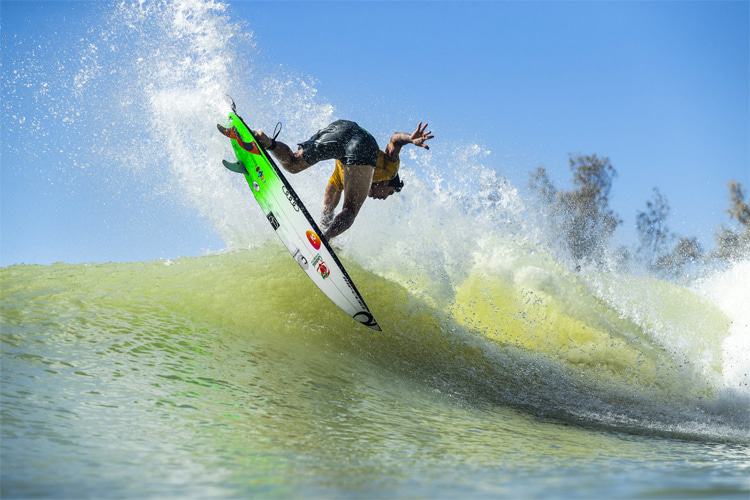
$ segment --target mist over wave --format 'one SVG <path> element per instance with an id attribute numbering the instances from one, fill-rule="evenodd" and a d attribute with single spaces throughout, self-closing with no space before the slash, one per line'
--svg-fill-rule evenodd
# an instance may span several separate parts
<path id="1" fill-rule="evenodd" d="M 390 339 L 410 348 L 402 360 L 412 362 L 421 347 L 436 345 L 447 337 L 459 364 L 445 362 L 441 367 L 464 371 L 462 385 L 484 384 L 493 392 L 513 384 L 505 401 L 549 415 L 559 411 L 581 420 L 643 431 L 650 428 L 686 435 L 739 440 L 748 427 L 750 327 L 745 304 L 749 303 L 750 262 L 743 262 L 683 287 L 648 277 L 596 270 L 576 273 L 546 251 L 545 236 L 527 216 L 529 202 L 490 165 L 490 153 L 480 145 L 452 143 L 445 133 L 430 152 L 404 150 L 402 161 L 403 192 L 383 202 L 368 199 L 352 229 L 335 241 L 347 265 L 360 269 L 358 286 L 370 290 L 374 313 L 403 319 L 406 323 L 391 322 Z M 285 124 L 281 138 L 292 145 L 338 117 L 334 105 L 317 96 L 314 80 L 291 76 L 258 63 L 252 27 L 234 19 L 224 3 L 202 0 L 182 0 L 170 2 L 124 2 L 102 6 L 102 20 L 86 30 L 86 36 L 65 51 L 76 54 L 54 74 L 42 70 L 33 94 L 46 116 L 15 118 L 13 125 L 49 136 L 49 122 L 65 130 L 69 143 L 58 145 L 71 159 L 62 176 L 82 190 L 93 169 L 116 185 L 118 176 L 137 178 L 153 195 L 197 210 L 221 236 L 230 252 L 277 245 L 273 231 L 261 215 L 242 177 L 227 173 L 219 161 L 232 155 L 228 141 L 217 133 L 215 124 L 225 122 L 231 95 L 249 126 L 271 130 L 278 119 Z M 318 216 L 331 164 L 323 164 L 288 178 L 314 216 Z M 14 75 L 18 87 L 38 79 L 37 63 Z M 404 299 L 408 291 L 409 306 L 429 315 L 401 313 L 395 298 Z M 384 358 L 393 353 L 373 339 L 370 347 Z M 382 146 L 393 130 L 372 131 Z M 465 345 L 484 353 L 477 357 L 460 355 Z M 292 312 L 293 295 L 277 307 Z M 225 286 L 240 286 L 229 278 Z"/>

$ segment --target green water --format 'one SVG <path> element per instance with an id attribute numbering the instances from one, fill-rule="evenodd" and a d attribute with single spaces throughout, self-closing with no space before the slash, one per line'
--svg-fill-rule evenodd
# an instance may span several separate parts
<path id="1" fill-rule="evenodd" d="M 499 327 L 488 333 L 486 313 L 480 329 L 460 313 L 467 288 L 457 293 L 455 303 L 440 307 L 343 259 L 355 282 L 384 328 L 375 334 L 336 309 L 298 269 L 282 247 L 274 246 L 200 258 L 132 264 L 21 266 L 2 268 L 2 498 L 491 498 L 747 498 L 750 461 L 746 399 L 729 397 L 710 384 L 698 384 L 650 339 L 612 340 L 639 334 L 638 326 L 612 325 L 611 351 L 601 345 L 589 352 L 598 361 L 583 363 L 555 344 L 533 344 L 529 324 L 550 325 L 535 317 L 521 329 L 524 346 L 502 340 Z M 639 352 L 643 374 L 625 375 L 607 353 Z M 594 297 L 582 298 L 591 306 L 576 319 L 601 328 L 608 313 Z M 558 328 L 572 327 L 559 317 L 564 306 L 552 301 L 546 307 Z M 658 361 L 662 376 L 651 373 Z"/>

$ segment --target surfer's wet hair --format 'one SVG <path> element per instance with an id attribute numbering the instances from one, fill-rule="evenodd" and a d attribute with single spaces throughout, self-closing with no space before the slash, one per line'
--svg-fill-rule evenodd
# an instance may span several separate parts
<path id="1" fill-rule="evenodd" d="M 403 181 L 401 181 L 399 175 L 397 174 L 392 178 L 391 178 L 388 184 L 389 186 L 394 187 L 395 191 L 396 192 L 400 192 L 404 185 Z"/>

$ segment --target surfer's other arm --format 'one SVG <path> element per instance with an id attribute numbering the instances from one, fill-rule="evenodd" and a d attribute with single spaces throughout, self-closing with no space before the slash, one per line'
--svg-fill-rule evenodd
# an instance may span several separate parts
<path id="1" fill-rule="evenodd" d="M 322 227 L 324 231 L 327 231 L 333 221 L 336 207 L 337 207 L 340 201 L 341 193 L 332 183 L 328 183 L 325 190 L 323 208 L 323 212 L 321 222 Z"/>
<path id="2" fill-rule="evenodd" d="M 400 150 L 405 144 L 414 144 L 415 146 L 422 147 L 429 150 L 429 146 L 425 144 L 426 141 L 435 137 L 431 133 L 431 131 L 426 131 L 428 124 L 424 123 L 424 127 L 421 121 L 415 132 L 411 133 L 399 132 L 394 133 L 385 149 L 385 153 L 388 157 L 390 161 L 398 161 Z"/>

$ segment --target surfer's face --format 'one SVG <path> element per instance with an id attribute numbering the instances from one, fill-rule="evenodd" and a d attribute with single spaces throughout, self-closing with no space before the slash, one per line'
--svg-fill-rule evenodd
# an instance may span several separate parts
<path id="1" fill-rule="evenodd" d="M 389 185 L 389 181 L 383 181 L 372 184 L 370 191 L 369 196 L 376 199 L 384 200 L 395 192 L 395 188 Z"/>

